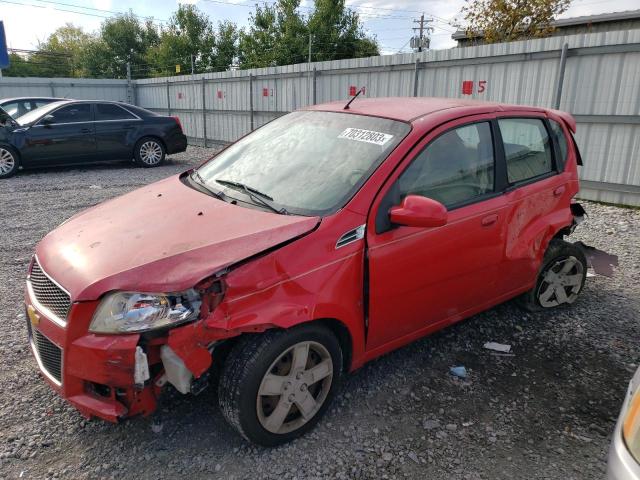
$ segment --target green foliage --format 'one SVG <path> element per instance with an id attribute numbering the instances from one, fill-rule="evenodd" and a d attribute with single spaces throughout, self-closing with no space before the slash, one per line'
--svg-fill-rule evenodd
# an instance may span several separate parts
<path id="1" fill-rule="evenodd" d="M 274 4 L 266 4 L 256 7 L 255 13 L 251 15 L 249 28 L 240 32 L 238 52 L 239 64 L 241 68 L 250 68 L 300 63 L 308 61 L 310 35 L 312 61 L 330 60 L 380 55 L 375 38 L 370 38 L 363 32 L 357 13 L 347 8 L 344 0 L 316 0 L 314 11 L 307 17 L 302 16 L 298 11 L 300 0 L 279 0 Z"/>
<path id="2" fill-rule="evenodd" d="M 231 65 L 236 54 L 237 30 L 235 25 L 229 22 L 219 23 L 217 32 L 208 16 L 199 10 L 193 5 L 181 5 L 172 17 L 167 28 L 161 31 L 159 43 L 147 51 L 147 59 L 153 75 L 163 75 L 174 72 L 175 65 L 181 65 L 181 73 L 190 73 L 192 56 L 195 64 L 194 73 L 216 70 L 226 70 Z"/>
<path id="3" fill-rule="evenodd" d="M 241 68 L 262 67 L 307 62 L 311 36 L 312 61 L 341 59 L 379 55 L 376 39 L 364 34 L 358 14 L 345 6 L 345 0 L 316 0 L 315 8 L 307 17 L 299 12 L 300 0 L 277 0 L 277 2 L 258 5 L 250 16 L 250 27 L 241 30 L 233 23 L 227 21 L 216 24 L 194 5 L 180 4 L 166 27 L 159 28 L 152 20 L 142 21 L 131 12 L 106 19 L 96 33 L 90 34 L 71 24 L 59 28 L 40 44 L 38 53 L 11 53 L 11 66 L 2 72 L 7 76 L 126 78 L 127 62 L 131 64 L 133 78 L 175 74 L 175 66 L 180 65 L 182 74 L 191 73 L 192 55 L 196 73 L 226 70 L 237 63 Z"/>
<path id="4" fill-rule="evenodd" d="M 522 39 L 544 37 L 549 35 L 553 30 L 552 21 L 569 8 L 572 0 L 467 0 L 467 4 L 462 9 L 462 13 L 467 24 L 467 35 L 473 39 L 478 33 L 482 33 L 484 43 L 511 41 Z"/>

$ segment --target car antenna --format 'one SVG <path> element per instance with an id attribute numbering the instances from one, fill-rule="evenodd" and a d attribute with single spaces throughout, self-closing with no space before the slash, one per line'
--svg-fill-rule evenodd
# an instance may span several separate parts
<path id="1" fill-rule="evenodd" d="M 365 92 L 365 87 L 361 87 L 361 88 L 347 103 L 344 107 L 343 109 L 347 110 L 352 102 L 357 98 L 360 94 Z"/>

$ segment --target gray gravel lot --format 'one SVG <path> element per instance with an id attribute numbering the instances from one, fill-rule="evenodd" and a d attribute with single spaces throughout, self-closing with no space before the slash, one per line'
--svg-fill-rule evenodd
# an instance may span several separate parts
<path id="1" fill-rule="evenodd" d="M 573 307 L 552 313 L 525 314 L 510 302 L 376 360 L 346 379 L 331 410 L 315 431 L 287 446 L 269 450 L 250 446 L 227 426 L 218 410 L 215 392 L 210 390 L 197 397 L 173 395 L 163 407 L 163 432 L 152 432 L 149 420 L 134 419 L 119 425 L 85 420 L 41 381 L 27 345 L 22 303 L 25 271 L 35 244 L 49 231 L 77 211 L 183 170 L 205 159 L 213 151 L 191 147 L 186 153 L 172 156 L 167 164 L 157 169 L 140 169 L 124 164 L 25 172 L 0 183 L 0 202 L 2 219 L 0 277 L 0 353 L 3 363 L 0 379 L 0 478 L 207 478 L 348 478 L 367 479 L 390 478 L 474 479 L 517 478 L 602 479 L 610 436 L 627 384 L 638 362 L 640 295 L 640 211 L 585 203 L 591 219 L 579 228 L 573 238 L 620 255 L 620 266 L 614 278 L 590 277 L 580 300 Z M 514 356 L 497 356 L 481 348 L 487 340 L 512 344 Z M 452 365 L 465 365 L 470 374 L 465 382 L 451 377 L 448 372 Z"/>

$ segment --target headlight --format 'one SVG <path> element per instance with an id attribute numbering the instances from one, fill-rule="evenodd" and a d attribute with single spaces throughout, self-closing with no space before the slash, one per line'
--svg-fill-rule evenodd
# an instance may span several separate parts
<path id="1" fill-rule="evenodd" d="M 141 332 L 176 325 L 197 319 L 201 303 L 200 296 L 195 290 L 191 289 L 181 293 L 163 294 L 157 294 L 133 292 L 114 292 L 107 295 L 100 303 L 92 319 L 89 330 L 95 333 L 118 333 Z"/>

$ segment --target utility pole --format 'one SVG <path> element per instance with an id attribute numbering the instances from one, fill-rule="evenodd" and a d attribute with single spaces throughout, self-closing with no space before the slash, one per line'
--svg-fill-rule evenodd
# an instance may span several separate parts
<path id="1" fill-rule="evenodd" d="M 427 25 L 433 20 L 427 19 L 425 20 L 424 12 L 419 19 L 421 20 L 415 20 L 412 22 L 419 24 L 419 27 L 415 27 L 412 29 L 420 31 L 418 37 L 413 37 L 411 43 L 412 48 L 416 48 L 418 52 L 422 52 L 425 45 L 428 49 L 430 43 L 429 38 L 425 38 L 425 32 L 429 32 L 433 29 Z"/>
<path id="2" fill-rule="evenodd" d="M 312 40 L 313 36 L 310 32 L 309 36 L 308 51 L 308 70 L 310 70 L 310 66 L 312 54 Z"/>
<path id="3" fill-rule="evenodd" d="M 195 67 L 194 69 L 195 63 L 195 57 L 192 53 L 191 56 L 191 74 L 193 75 L 195 72 Z"/>

